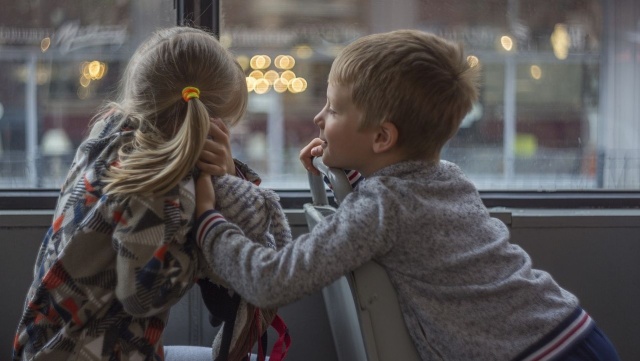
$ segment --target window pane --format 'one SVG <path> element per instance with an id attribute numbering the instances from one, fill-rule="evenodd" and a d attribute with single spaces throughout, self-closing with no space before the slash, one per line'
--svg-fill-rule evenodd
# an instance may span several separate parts
<path id="1" fill-rule="evenodd" d="M 266 186 L 281 188 L 306 188 L 306 173 L 297 160 L 299 149 L 319 133 L 312 121 L 325 102 L 326 78 L 335 53 L 358 36 L 401 28 L 423 29 L 463 43 L 467 52 L 477 58 L 483 69 L 480 100 L 464 121 L 460 130 L 443 151 L 442 158 L 458 163 L 481 189 L 638 189 L 640 185 L 640 134 L 637 103 L 640 74 L 637 24 L 630 14 L 640 11 L 640 6 L 633 1 L 605 2 L 594 0 L 520 0 L 486 1 L 459 0 L 443 2 L 434 0 L 402 1 L 337 0 L 326 2 L 281 0 L 277 1 L 237 0 L 222 2 L 223 21 L 221 38 L 245 66 L 251 90 L 249 111 L 245 119 L 233 132 L 235 154 L 263 174 Z M 305 78 L 306 90 L 298 91 L 283 87 L 277 91 L 282 81 L 264 80 L 268 71 L 276 80 L 286 74 L 278 60 L 290 55 L 295 61 L 292 70 L 296 77 Z"/>
<path id="2" fill-rule="evenodd" d="M 97 108 L 111 93 L 131 54 L 142 40 L 158 27 L 176 24 L 176 16 L 172 1 L 155 1 L 151 0 L 15 1 L 0 0 L 0 76 L 0 188 L 57 188 L 61 185 L 76 148 L 86 134 L 87 125 Z"/>
<path id="3" fill-rule="evenodd" d="M 402 28 L 418 28 L 464 43 L 466 51 L 477 58 L 482 67 L 481 97 L 454 139 L 445 148 L 441 157 L 459 163 L 480 189 L 640 189 L 640 104 L 640 55 L 637 19 L 640 4 L 633 1 L 562 0 L 442 1 L 429 0 L 385 1 L 353 0 L 305 1 L 222 0 L 221 38 L 245 65 L 248 78 L 254 69 L 279 79 L 275 85 L 264 79 L 251 91 L 249 111 L 240 125 L 233 129 L 234 154 L 262 173 L 265 186 L 277 188 L 307 188 L 306 174 L 296 159 L 300 148 L 319 133 L 311 120 L 325 102 L 326 78 L 335 53 L 360 35 Z M 158 27 L 176 23 L 172 1 L 132 0 L 39 1 L 17 2 L 0 0 L 3 8 L 0 19 L 0 188 L 57 188 L 97 106 L 109 95 L 130 55 L 142 39 Z M 255 59 L 251 68 L 252 56 L 269 56 Z"/>

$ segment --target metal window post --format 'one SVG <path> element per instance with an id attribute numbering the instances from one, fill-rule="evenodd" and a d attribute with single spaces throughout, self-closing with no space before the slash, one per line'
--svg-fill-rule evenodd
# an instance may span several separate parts
<path id="1" fill-rule="evenodd" d="M 26 184 L 31 187 L 38 188 L 38 169 L 37 165 L 38 153 L 38 147 L 37 130 L 38 126 L 37 107 L 37 55 L 31 53 L 27 61 L 27 72 L 25 92 L 26 101 L 25 104 L 25 143 L 26 161 L 25 168 Z"/>
<path id="2" fill-rule="evenodd" d="M 210 31 L 219 38 L 220 32 L 220 0 L 174 0 L 174 8 L 176 9 L 177 25 L 190 26 L 196 26 L 200 28 L 204 28 Z"/>

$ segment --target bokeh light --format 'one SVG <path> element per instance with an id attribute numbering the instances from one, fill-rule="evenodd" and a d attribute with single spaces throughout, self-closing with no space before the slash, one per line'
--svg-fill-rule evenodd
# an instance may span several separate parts
<path id="1" fill-rule="evenodd" d="M 299 93 L 305 91 L 307 86 L 306 80 L 298 77 L 291 69 L 295 65 L 296 61 L 293 56 L 281 54 L 276 56 L 272 64 L 278 69 L 283 70 L 280 72 L 277 70 L 267 70 L 271 62 L 271 58 L 266 55 L 255 55 L 249 60 L 244 60 L 238 56 L 237 60 L 241 65 L 243 61 L 246 61 L 251 70 L 249 74 L 246 78 L 248 92 L 254 92 L 257 94 L 265 94 L 272 88 L 278 93 L 283 93 L 287 91 L 294 93 Z"/>
<path id="2" fill-rule="evenodd" d="M 470 67 L 474 67 L 478 65 L 479 64 L 479 60 L 476 56 L 472 55 L 468 55 L 470 56 L 467 56 L 467 61 Z"/>
<path id="3" fill-rule="evenodd" d="M 511 51 L 513 48 L 514 43 L 511 37 L 505 35 L 500 38 L 500 43 L 504 50 L 505 49 L 507 51 Z"/>
<path id="4" fill-rule="evenodd" d="M 51 39 L 48 37 L 46 37 L 42 39 L 41 44 L 41 50 L 43 53 L 47 51 L 50 46 L 51 42 Z"/>
<path id="5" fill-rule="evenodd" d="M 571 43 L 571 39 L 566 25 L 562 24 L 556 24 L 553 32 L 550 39 L 554 54 L 558 59 L 562 60 L 567 58 L 569 49 Z"/>
<path id="6" fill-rule="evenodd" d="M 537 65 L 532 65 L 530 68 L 530 73 L 532 78 L 536 80 L 537 80 L 541 79 L 542 75 L 542 69 Z"/>

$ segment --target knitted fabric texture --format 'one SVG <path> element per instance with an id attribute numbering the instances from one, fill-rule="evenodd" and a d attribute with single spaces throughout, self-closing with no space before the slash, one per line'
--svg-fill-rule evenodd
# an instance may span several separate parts
<path id="1" fill-rule="evenodd" d="M 509 241 L 509 229 L 503 222 L 491 216 L 474 185 L 455 164 L 445 162 L 407 161 L 388 166 L 373 173 L 342 201 L 336 212 L 276 253 L 264 247 L 259 248 L 247 240 L 234 225 L 222 222 L 210 228 L 203 243 L 203 249 L 216 250 L 212 253 L 214 270 L 255 305 L 273 307 L 290 303 L 319 290 L 372 258 L 383 266 L 396 290 L 407 328 L 422 360 L 510 360 L 544 336 L 572 313 L 578 305 L 577 298 L 557 285 L 548 273 L 532 268 L 532 260 L 521 247 Z M 238 272 L 238 264 L 247 267 L 251 272 Z"/>
<path id="2" fill-rule="evenodd" d="M 213 177 L 214 190 L 216 195 L 216 209 L 219 209 L 227 220 L 239 226 L 247 237 L 265 246 L 276 249 L 280 249 L 287 243 L 291 241 L 291 232 L 285 215 L 279 202 L 279 196 L 272 190 L 259 187 L 252 183 L 233 176 Z"/>
<path id="3" fill-rule="evenodd" d="M 213 184 L 216 197 L 216 207 L 228 221 L 234 223 L 240 227 L 248 238 L 269 248 L 280 249 L 292 240 L 291 231 L 283 210 L 279 202 L 279 196 L 272 190 L 261 188 L 250 182 L 237 177 L 227 175 L 220 177 L 213 177 Z M 234 360 L 250 351 L 253 345 L 267 329 L 276 315 L 277 309 L 259 309 L 241 299 L 236 317 L 229 355 L 229 360 Z M 217 358 L 220 349 L 223 331 L 219 331 L 213 342 L 213 360 Z M 211 280 L 220 280 L 209 268 L 206 272 Z M 212 255 L 203 254 L 208 264 L 212 264 Z M 256 325 L 256 317 L 261 321 Z"/>

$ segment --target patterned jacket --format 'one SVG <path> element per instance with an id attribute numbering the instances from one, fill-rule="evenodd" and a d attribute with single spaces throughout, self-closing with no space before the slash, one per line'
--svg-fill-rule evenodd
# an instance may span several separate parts
<path id="1" fill-rule="evenodd" d="M 168 310 L 193 286 L 202 259 L 188 234 L 193 224 L 195 205 L 193 177 L 189 176 L 167 194 L 152 198 L 135 196 L 124 198 L 103 194 L 102 177 L 106 168 L 117 159 L 117 150 L 123 142 L 133 136 L 133 130 L 111 118 L 96 124 L 87 139 L 80 145 L 59 197 L 51 227 L 45 235 L 34 269 L 34 280 L 28 292 L 23 313 L 14 342 L 13 360 L 163 360 L 163 349 L 161 337 L 168 318 Z M 254 181 L 257 176 L 247 169 L 243 169 Z"/>

